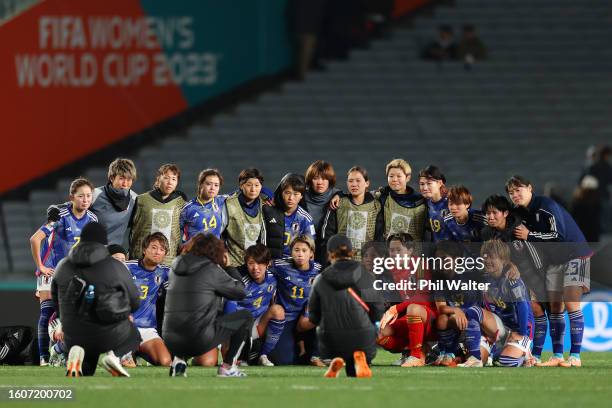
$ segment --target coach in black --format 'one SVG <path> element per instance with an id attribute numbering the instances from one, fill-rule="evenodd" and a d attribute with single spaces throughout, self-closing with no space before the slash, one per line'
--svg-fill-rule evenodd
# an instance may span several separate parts
<path id="1" fill-rule="evenodd" d="M 346 365 L 346 375 L 353 377 L 371 377 L 371 371 L 368 365 L 376 354 L 376 333 L 375 322 L 379 320 L 384 311 L 382 294 L 373 288 L 374 278 L 364 270 L 359 262 L 352 260 L 352 243 L 345 235 L 334 235 L 326 244 L 331 264 L 315 279 L 308 304 L 310 321 L 318 326 L 317 333 L 322 358 L 334 358 L 325 377 L 337 377 L 342 367 Z"/>
<path id="2" fill-rule="evenodd" d="M 224 355 L 223 363 L 218 369 L 218 377 L 241 377 L 247 375 L 237 368 L 237 359 L 249 338 L 253 318 L 249 311 L 241 310 L 218 317 L 222 299 L 239 300 L 246 296 L 245 288 L 236 269 L 227 267 L 227 272 L 221 267 L 228 264 L 228 256 L 222 241 L 211 234 L 200 234 L 195 235 L 185 246 L 182 255 L 176 258 L 170 273 L 165 305 L 165 315 L 162 332 L 167 346 L 175 357 L 170 372 L 170 376 L 185 376 L 186 358 L 204 354 L 222 344 L 229 343 L 228 349 Z"/>
<path id="3" fill-rule="evenodd" d="M 130 376 L 122 367 L 118 358 L 138 348 L 140 341 L 140 335 L 132 322 L 128 320 L 129 313 L 137 310 L 140 302 L 139 293 L 128 270 L 123 263 L 111 257 L 106 245 L 107 237 L 105 227 L 92 221 L 83 228 L 80 241 L 58 265 L 52 282 L 51 293 L 63 326 L 65 343 L 70 350 L 67 366 L 67 376 L 94 375 L 100 354 L 106 353 L 99 364 L 114 376 Z"/>

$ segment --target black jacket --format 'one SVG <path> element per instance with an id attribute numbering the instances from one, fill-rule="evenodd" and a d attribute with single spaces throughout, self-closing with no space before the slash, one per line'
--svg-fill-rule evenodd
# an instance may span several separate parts
<path id="1" fill-rule="evenodd" d="M 108 350 L 125 343 L 134 332 L 134 326 L 127 318 L 119 322 L 107 324 L 101 323 L 91 317 L 80 315 L 67 292 L 68 284 L 79 271 L 87 283 L 93 285 L 96 295 L 117 291 L 122 291 L 129 300 L 132 313 L 137 310 L 140 302 L 138 290 L 129 271 L 124 264 L 110 256 L 106 247 L 102 244 L 91 242 L 82 242 L 70 251 L 69 255 L 58 264 L 51 287 L 52 297 L 56 305 L 56 310 L 62 323 L 67 344 L 77 344 L 85 348 L 94 347 Z"/>
<path id="2" fill-rule="evenodd" d="M 384 301 L 380 292 L 373 288 L 374 277 L 365 271 L 359 262 L 351 260 L 339 260 L 325 269 L 314 281 L 309 300 L 309 320 L 319 327 L 319 331 L 326 334 L 343 333 L 347 335 L 371 332 L 375 321 L 379 321 L 384 311 Z M 349 287 L 368 306 L 369 312 L 365 308 L 350 292 Z"/>
<path id="3" fill-rule="evenodd" d="M 202 354 L 216 345 L 209 345 L 215 334 L 215 323 L 222 298 L 233 300 L 239 300 L 245 297 L 245 288 L 238 276 L 232 277 L 218 265 L 212 262 L 209 258 L 186 254 L 176 258 L 169 276 L 169 284 L 166 294 L 163 328 L 164 340 L 173 354 L 183 356 L 192 356 Z M 233 275 L 238 273 L 232 268 Z"/>

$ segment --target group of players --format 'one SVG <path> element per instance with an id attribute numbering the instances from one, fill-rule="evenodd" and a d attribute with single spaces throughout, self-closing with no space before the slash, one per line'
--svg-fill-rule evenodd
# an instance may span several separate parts
<path id="1" fill-rule="evenodd" d="M 61 324 L 56 320 L 49 290 L 55 267 L 79 241 L 81 229 L 91 221 L 101 222 L 108 232 L 109 252 L 127 266 L 141 295 L 140 309 L 131 316 L 143 339 L 136 354 L 152 364 L 169 366 L 173 360 L 160 335 L 158 316 L 172 261 L 180 252 L 181 246 L 199 233 L 210 233 L 225 241 L 230 266 L 240 270 L 247 295 L 242 301 L 225 301 L 220 314 L 247 309 L 255 319 L 251 337 L 254 345 L 244 353 L 243 362 L 268 366 L 306 361 L 318 366 L 327 365 L 319 356 L 313 324 L 308 320 L 308 300 L 314 279 L 328 262 L 325 244 L 333 234 L 348 236 L 357 260 L 372 273 L 374 257 L 417 256 L 423 251 L 449 261 L 439 270 L 387 270 L 382 277 L 388 281 L 417 280 L 445 281 L 441 290 L 387 291 L 384 295 L 387 311 L 376 325 L 379 346 L 402 355 L 397 364 L 408 368 L 426 365 L 480 367 L 492 361 L 501 366 L 581 366 L 580 351 L 584 321 L 580 307 L 580 296 L 589 290 L 589 257 L 593 254 L 571 215 L 551 199 L 534 195 L 532 183 L 517 175 L 507 181 L 505 188 L 510 200 L 498 194 L 486 198 L 481 211 L 474 208 L 469 190 L 463 186 L 446 187 L 446 178 L 436 166 L 429 166 L 418 173 L 419 193 L 409 186 L 412 170 L 406 161 L 394 158 L 385 168 L 388 185 L 371 192 L 368 171 L 356 165 L 347 172 L 347 193 L 336 188 L 336 175 L 331 164 L 320 160 L 311 164 L 304 175 L 290 173 L 283 177 L 275 191 L 263 187 L 264 178 L 256 168 L 241 171 L 236 191 L 222 196 L 223 175 L 216 169 L 202 170 L 197 181 L 196 197 L 190 200 L 178 189 L 181 173 L 177 165 L 165 164 L 159 168 L 153 190 L 139 195 L 130 190 L 137 171 L 131 159 L 117 159 L 110 164 L 107 185 L 96 188 L 86 179 L 78 178 L 70 185 L 69 202 L 48 207 L 48 220 L 30 239 L 37 277 L 37 289 L 41 310 L 38 333 L 41 366 L 61 362 L 66 353 L 62 340 Z M 483 269 L 458 273 L 458 259 L 481 255 L 485 260 Z M 488 282 L 488 290 L 460 290 L 446 284 L 450 281 Z M 572 344 L 568 360 L 563 357 L 564 312 L 568 311 Z M 216 365 L 219 350 L 215 349 L 193 359 L 193 364 Z M 544 363 L 540 359 L 549 324 L 554 356 Z M 122 357 L 122 365 L 133 368 L 136 361 L 131 354 Z"/>

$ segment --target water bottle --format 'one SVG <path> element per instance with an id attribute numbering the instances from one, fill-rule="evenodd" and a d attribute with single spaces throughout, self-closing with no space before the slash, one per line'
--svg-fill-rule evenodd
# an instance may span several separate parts
<path id="1" fill-rule="evenodd" d="M 90 306 L 93 302 L 95 295 L 94 285 L 92 285 L 90 284 L 87 288 L 86 292 L 85 293 L 85 302 Z"/>

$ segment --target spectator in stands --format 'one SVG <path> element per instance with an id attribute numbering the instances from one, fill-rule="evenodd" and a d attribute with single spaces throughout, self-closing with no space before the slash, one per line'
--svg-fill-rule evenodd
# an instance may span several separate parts
<path id="1" fill-rule="evenodd" d="M 580 228 L 588 242 L 598 242 L 599 240 L 601 227 L 600 223 L 601 217 L 601 207 L 602 201 L 600 193 L 598 180 L 594 177 L 590 175 L 586 175 L 582 180 L 580 185 L 574 193 L 570 207 L 571 214 Z"/>
<path id="2" fill-rule="evenodd" d="M 463 27 L 463 36 L 458 46 L 457 52 L 460 59 L 463 60 L 466 66 L 471 66 L 474 62 L 483 60 L 487 58 L 487 50 L 484 44 L 478 36 L 474 26 L 468 24 Z"/>
<path id="3" fill-rule="evenodd" d="M 320 33 L 325 13 L 327 0 L 292 0 L 289 6 L 290 19 L 296 36 L 298 45 L 296 71 L 296 75 L 299 80 L 303 80 L 307 72 L 311 67 L 318 68 L 323 68 L 316 54 L 318 37 Z"/>
<path id="4" fill-rule="evenodd" d="M 109 244 L 123 245 L 126 241 L 126 232 L 137 195 L 131 188 L 131 187 L 137 176 L 136 168 L 133 161 L 129 159 L 117 158 L 109 165 L 107 185 L 94 189 L 93 200 L 90 210 L 97 216 L 99 221 L 107 230 Z"/>
<path id="5" fill-rule="evenodd" d="M 612 165 L 610 165 L 609 160 L 612 153 L 612 148 L 609 146 L 600 146 L 595 154 L 595 159 L 591 165 L 587 169 L 585 175 L 590 175 L 596 178 L 599 183 L 599 190 L 603 198 L 608 199 L 610 198 L 609 187 L 612 186 Z"/>
<path id="6" fill-rule="evenodd" d="M 131 223 L 132 228 L 130 236 L 130 259 L 140 259 L 143 241 L 150 233 L 161 232 L 168 239 L 169 248 L 163 261 L 164 265 L 170 265 L 176 256 L 181 242 L 180 213 L 187 200 L 186 194 L 177 190 L 181 172 L 176 164 L 164 164 L 159 168 L 153 190 L 138 196 L 135 203 Z"/>
<path id="7" fill-rule="evenodd" d="M 427 45 L 422 51 L 422 58 L 428 60 L 438 61 L 453 60 L 457 59 L 458 53 L 457 45 L 454 39 L 453 31 L 451 25 L 440 25 L 438 31 L 438 39 Z"/>

